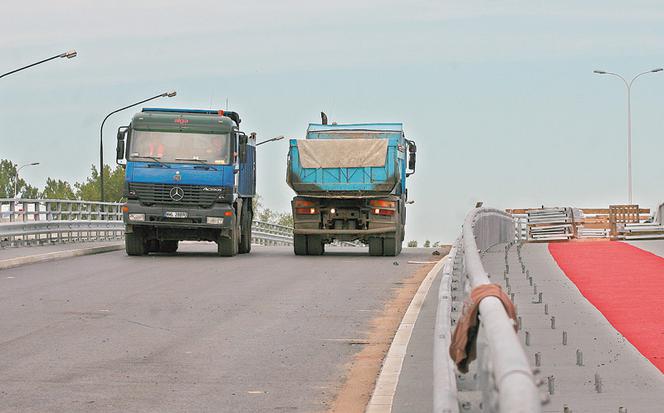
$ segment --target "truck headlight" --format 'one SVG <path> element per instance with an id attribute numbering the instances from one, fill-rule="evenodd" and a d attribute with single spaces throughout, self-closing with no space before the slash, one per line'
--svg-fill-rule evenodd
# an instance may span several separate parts
<path id="1" fill-rule="evenodd" d="M 206 220 L 207 224 L 216 225 L 222 225 L 224 221 L 224 218 L 222 217 L 207 217 Z"/>
<path id="2" fill-rule="evenodd" d="M 128 219 L 131 221 L 145 221 L 145 214 L 139 213 L 141 214 L 135 213 L 131 213 L 129 214 L 128 215 Z"/>

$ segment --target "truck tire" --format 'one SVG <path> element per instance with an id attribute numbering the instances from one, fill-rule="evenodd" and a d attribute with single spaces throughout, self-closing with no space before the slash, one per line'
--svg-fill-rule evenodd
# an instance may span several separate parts
<path id="1" fill-rule="evenodd" d="M 231 257 L 237 255 L 238 251 L 238 233 L 237 229 L 233 229 L 230 233 L 230 237 L 224 237 L 220 236 L 217 242 L 218 246 L 218 256 Z"/>
<path id="2" fill-rule="evenodd" d="M 241 222 L 241 228 L 240 239 L 239 252 L 240 254 L 249 253 L 251 250 L 251 232 L 252 222 L 253 218 L 252 213 L 249 207 L 251 200 L 245 200 L 242 207 Z"/>
<path id="3" fill-rule="evenodd" d="M 371 237 L 368 242 L 369 246 L 369 255 L 372 256 L 382 256 L 383 254 L 383 239 L 379 237 Z"/>
<path id="4" fill-rule="evenodd" d="M 320 236 L 313 235 L 309 235 L 307 238 L 307 251 L 308 255 L 322 255 L 324 252 L 324 244 Z"/>
<path id="5" fill-rule="evenodd" d="M 307 255 L 307 239 L 306 235 L 294 235 L 293 237 L 293 241 L 294 251 L 295 255 Z"/>
<path id="6" fill-rule="evenodd" d="M 125 247 L 127 255 L 132 256 L 139 256 L 147 254 L 147 251 L 144 239 L 140 234 L 135 232 L 131 233 L 125 233 Z"/>
<path id="7" fill-rule="evenodd" d="M 396 232 L 395 234 L 384 238 L 383 240 L 383 256 L 396 256 L 399 254 L 398 247 L 400 243 L 400 237 Z"/>
<path id="8" fill-rule="evenodd" d="M 164 253 L 174 253 L 177 251 L 179 242 L 176 240 L 161 240 L 159 243 L 159 252 Z"/>

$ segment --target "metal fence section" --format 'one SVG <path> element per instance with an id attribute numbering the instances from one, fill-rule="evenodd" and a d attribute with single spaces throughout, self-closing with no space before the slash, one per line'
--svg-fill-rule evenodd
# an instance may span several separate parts
<path id="1" fill-rule="evenodd" d="M 269 246 L 280 245 L 293 245 L 293 228 L 285 226 L 258 221 L 253 221 L 252 234 L 252 243 L 256 244 Z"/>
<path id="2" fill-rule="evenodd" d="M 482 264 L 480 254 L 496 244 L 515 242 L 515 223 L 512 216 L 500 210 L 487 208 L 476 208 L 466 216 L 461 236 L 450 253 L 449 264 L 443 271 L 443 278 L 447 270 L 450 281 L 441 283 L 439 295 L 439 306 L 436 323 L 434 358 L 434 412 L 456 412 L 459 405 L 449 406 L 453 399 L 449 396 L 454 384 L 444 381 L 453 374 L 454 368 L 448 356 L 449 339 L 445 340 L 451 333 L 452 326 L 460 315 L 462 304 L 472 288 L 491 282 Z M 487 297 L 480 302 L 480 328 L 477 346 L 477 384 L 481 393 L 482 411 L 508 413 L 541 413 L 541 400 L 529 362 L 513 326 L 500 300 L 495 297 Z"/>
<path id="3" fill-rule="evenodd" d="M 0 199 L 0 246 L 21 246 L 35 244 L 46 244 L 66 242 L 100 241 L 107 240 L 122 239 L 124 235 L 124 225 L 122 221 L 122 204 L 118 203 L 77 201 L 73 200 L 11 199 Z"/>
<path id="4" fill-rule="evenodd" d="M 69 200 L 21 199 L 0 199 L 0 246 L 18 246 L 73 242 L 116 240 L 124 238 L 124 224 L 122 220 L 122 203 L 96 202 Z M 280 245 L 293 245 L 292 227 L 258 221 L 254 221 L 252 231 L 252 243 L 269 246 Z"/>

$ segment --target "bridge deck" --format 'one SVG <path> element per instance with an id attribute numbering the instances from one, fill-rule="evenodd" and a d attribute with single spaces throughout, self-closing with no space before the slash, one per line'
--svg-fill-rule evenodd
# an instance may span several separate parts
<path id="1" fill-rule="evenodd" d="M 573 411 L 618 411 L 619 406 L 626 407 L 628 411 L 659 412 L 664 404 L 664 375 L 610 324 L 602 313 L 593 306 L 558 266 L 551 255 L 546 244 L 524 244 L 522 251 L 523 260 L 539 292 L 543 293 L 543 303 L 536 303 L 538 297 L 518 264 L 515 248 L 510 249 L 509 261 L 510 267 L 509 281 L 522 321 L 522 329 L 518 332 L 534 366 L 536 352 L 541 356 L 540 376 L 545 382 L 543 389 L 547 390 L 548 378 L 553 377 L 554 393 L 544 411 L 562 411 L 565 404 Z M 485 267 L 492 276 L 492 280 L 506 286 L 503 279 L 504 263 L 504 245 L 491 248 L 484 258 Z M 577 349 L 582 353 L 583 365 L 577 366 Z M 563 332 L 567 332 L 567 344 L 563 345 Z M 525 332 L 529 333 L 529 346 L 525 342 Z M 552 329 L 551 317 L 555 317 L 555 325 Z M 637 296 L 631 298 L 637 301 L 643 299 Z M 595 374 L 600 381 L 596 386 Z M 545 315 L 545 304 L 549 311 Z"/>
<path id="2" fill-rule="evenodd" d="M 24 266 L 0 271 L 0 411 L 44 412 L 123 411 L 183 412 L 188 411 L 253 412 L 264 411 L 324 411 L 342 383 L 348 365 L 359 350 L 374 317 L 383 312 L 385 302 L 420 265 L 407 265 L 407 260 L 428 261 L 432 250 L 406 249 L 400 257 L 369 257 L 365 249 L 333 248 L 323 257 L 295 257 L 290 247 L 257 248 L 248 256 L 217 258 L 214 244 L 183 245 L 182 253 L 172 256 L 128 257 L 121 251 Z"/>

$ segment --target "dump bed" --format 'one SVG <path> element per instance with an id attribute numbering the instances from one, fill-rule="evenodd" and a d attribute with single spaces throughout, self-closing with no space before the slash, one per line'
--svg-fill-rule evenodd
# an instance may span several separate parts
<path id="1" fill-rule="evenodd" d="M 291 139 L 289 149 L 287 182 L 297 194 L 324 197 L 368 197 L 389 194 L 400 194 L 404 191 L 405 163 L 405 143 L 402 123 L 382 123 L 380 124 L 356 124 L 332 125 L 310 124 L 307 130 L 306 139 Z"/>

